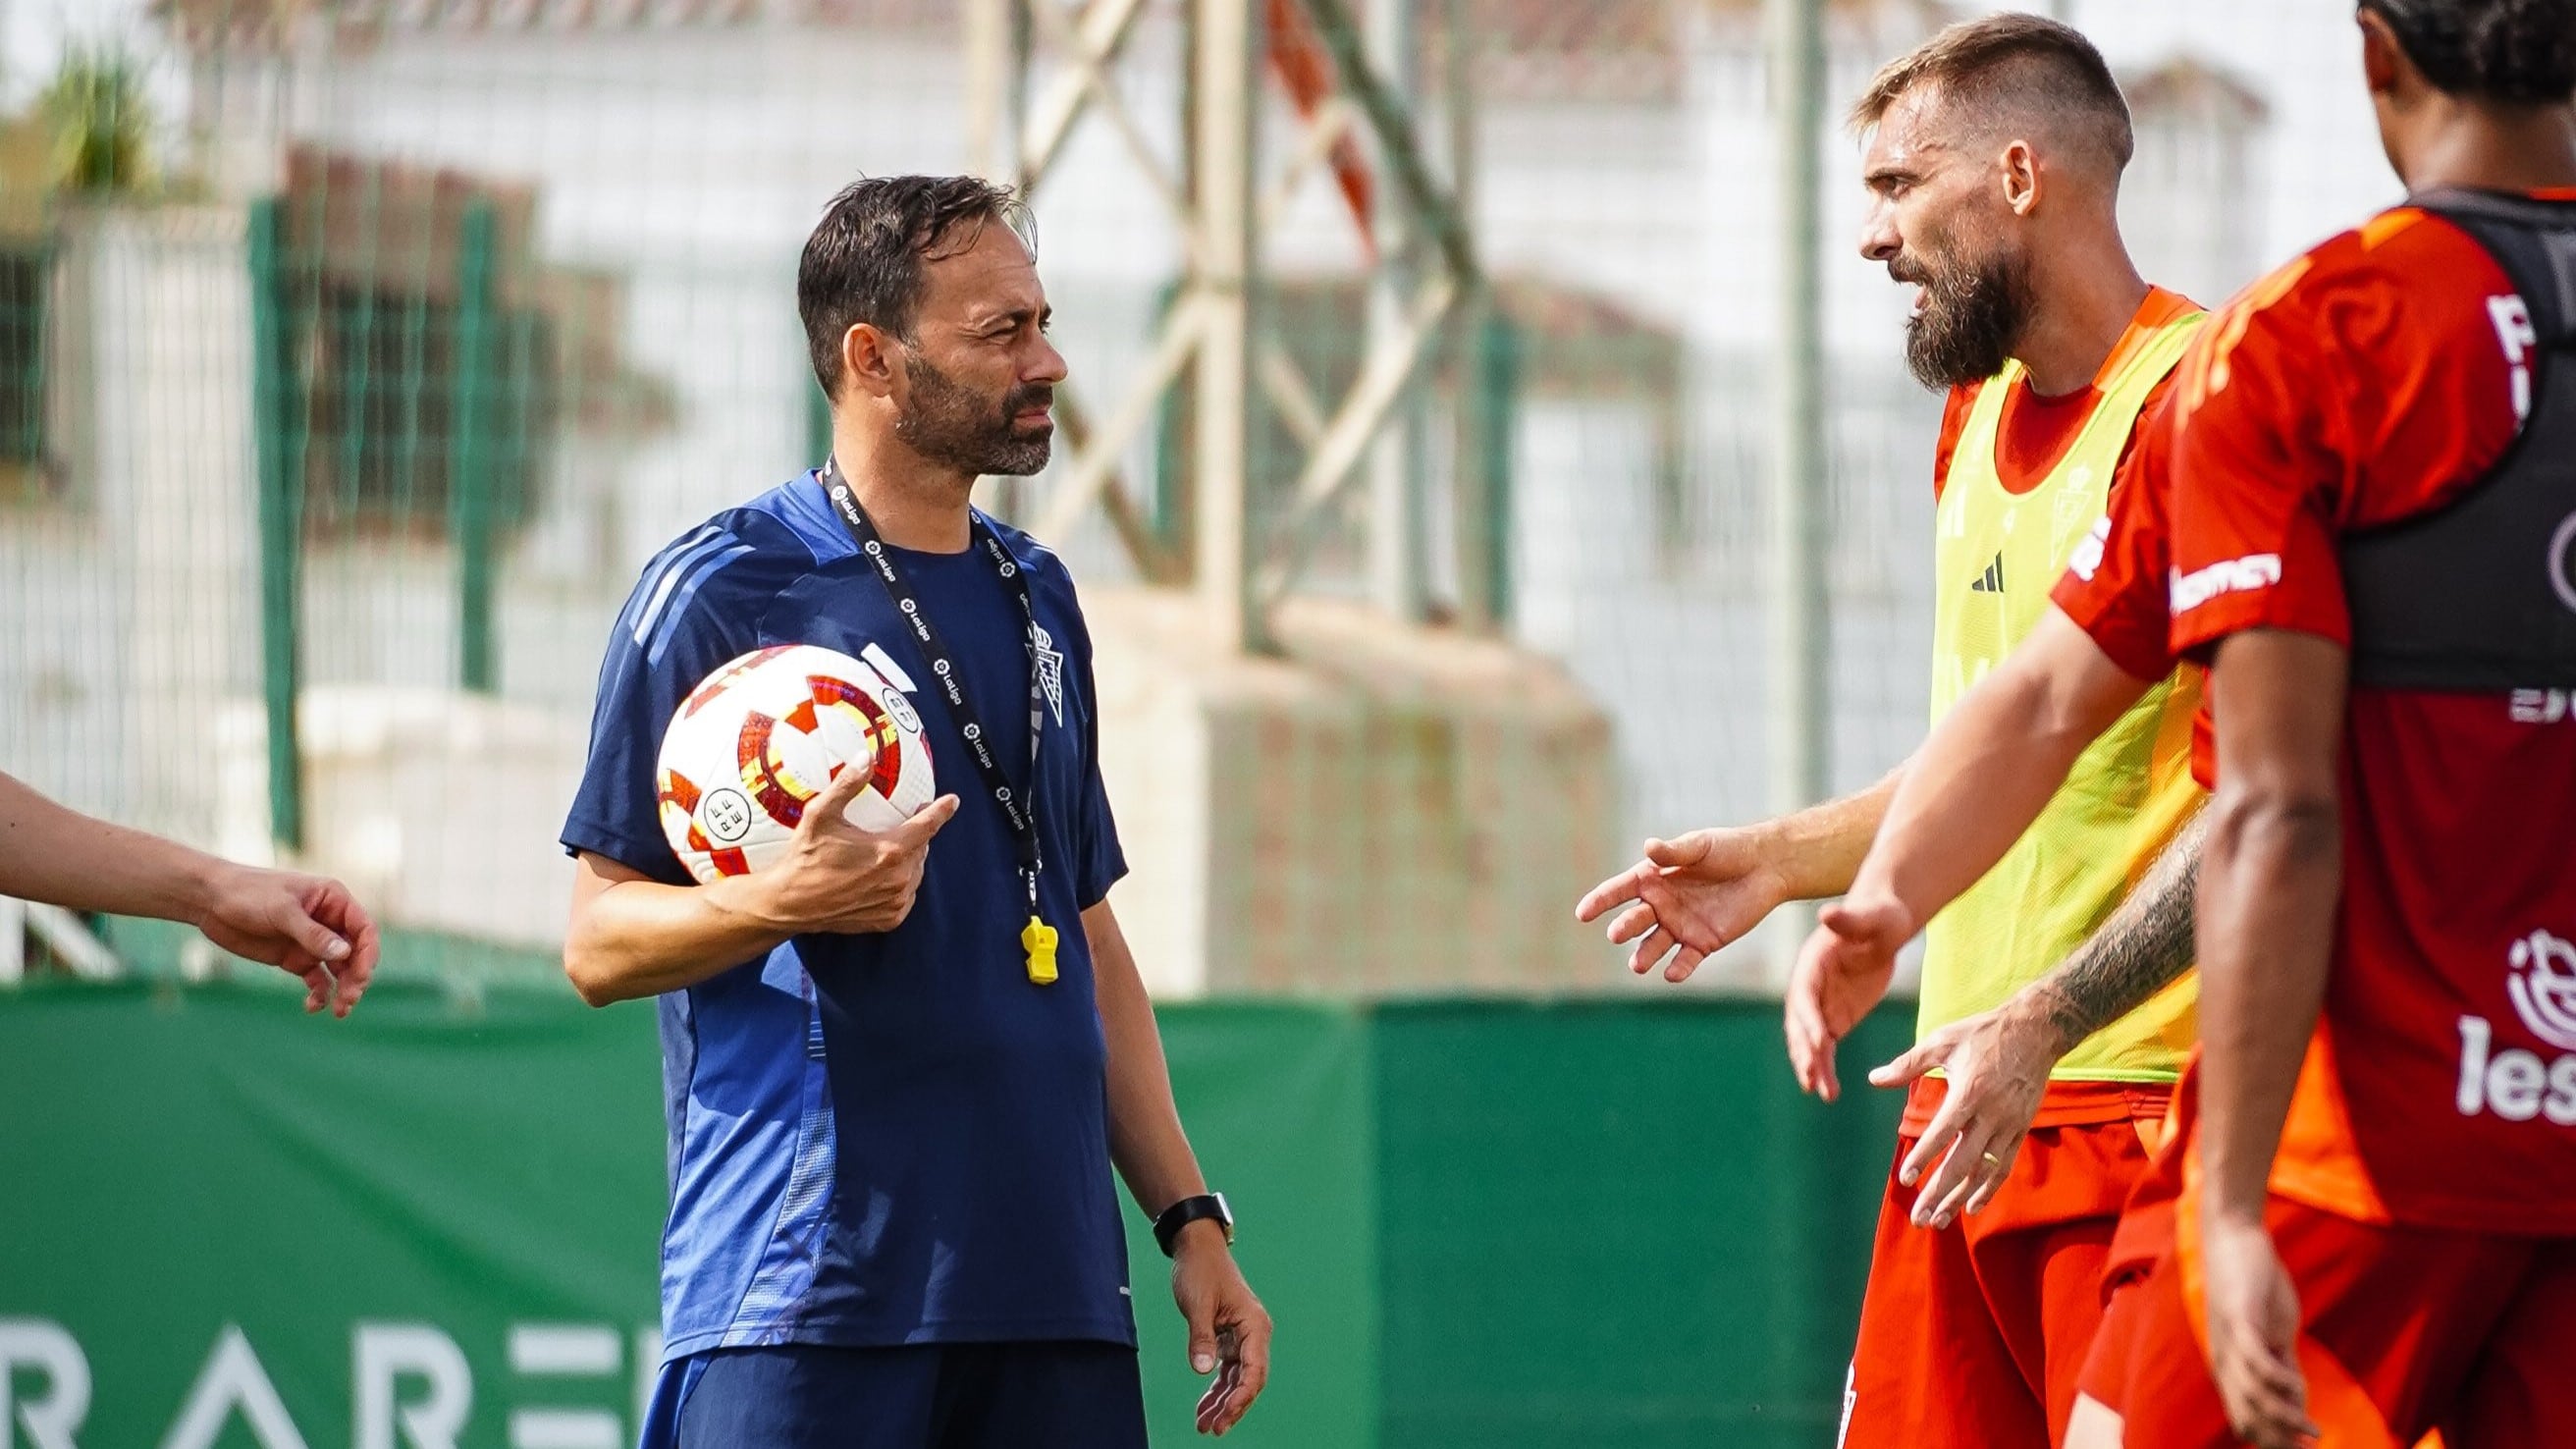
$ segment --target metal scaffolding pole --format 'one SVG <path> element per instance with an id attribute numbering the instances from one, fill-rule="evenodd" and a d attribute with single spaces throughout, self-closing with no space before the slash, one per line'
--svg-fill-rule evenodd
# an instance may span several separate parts
<path id="1" fill-rule="evenodd" d="M 1426 616 L 1428 601 L 1428 510 L 1425 495 L 1425 390 L 1419 381 L 1408 381 L 1390 407 L 1370 450 L 1369 573 L 1373 601 L 1393 618 L 1411 623 Z M 1377 260 L 1368 295 L 1368 328 L 1373 350 L 1397 345 L 1407 327 L 1406 314 L 1419 278 L 1414 227 L 1402 197 L 1381 193 L 1375 198 L 1371 222 Z M 1417 100 L 1420 61 L 1414 0 L 1367 0 L 1365 43 L 1393 98 L 1419 116 Z"/>
<path id="2" fill-rule="evenodd" d="M 1462 212 L 1427 162 L 1408 91 L 1419 71 L 1414 18 L 1421 0 L 1371 0 L 1368 30 L 1350 0 L 1182 0 L 1179 19 L 1186 66 L 1181 97 L 1184 164 L 1175 176 L 1114 71 L 1146 0 L 965 0 L 969 147 L 976 167 L 1038 188 L 1085 117 L 1104 120 L 1162 202 L 1186 263 L 1184 285 L 1158 325 L 1149 360 L 1105 410 L 1095 413 L 1064 388 L 1056 398 L 1069 465 L 1038 522 L 1041 535 L 1058 536 L 1092 508 L 1102 509 L 1146 582 L 1192 585 L 1222 645 L 1257 653 L 1270 647 L 1267 610 L 1295 588 L 1309 553 L 1346 509 L 1360 480 L 1386 477 L 1372 552 L 1393 613 L 1416 620 L 1428 614 L 1427 387 L 1418 377 L 1458 307 L 1483 285 Z M 1318 164 L 1333 163 L 1355 134 L 1373 141 L 1381 168 L 1370 239 L 1397 262 L 1371 276 L 1371 342 L 1355 378 L 1337 398 L 1319 395 L 1288 349 L 1261 330 L 1260 238 Z M 1269 74 L 1273 27 L 1282 35 L 1281 78 L 1300 108 L 1298 144 L 1275 182 L 1262 185 L 1258 163 L 1259 78 Z M 1256 511 L 1251 493 L 1260 465 L 1255 383 L 1303 455 L 1279 496 Z M 1173 506 L 1150 520 L 1126 485 L 1119 461 L 1160 415 L 1174 443 L 1157 474 Z M 1499 571 L 1473 570 L 1480 598 L 1501 595 Z M 1058 65 L 1044 86 L 1032 82 L 1031 57 L 1041 51 Z M 1507 368 L 1482 367 L 1479 380 L 1506 378 Z M 1392 459 L 1383 475 L 1364 467 L 1375 457 Z"/>
<path id="3" fill-rule="evenodd" d="M 1452 535 L 1456 541 L 1457 617 L 1463 628 L 1482 631 L 1502 624 L 1508 549 L 1505 474 L 1510 462 L 1507 410 L 1492 383 L 1503 339 L 1488 282 L 1480 275 L 1462 299 L 1454 358 L 1457 378 L 1451 494 Z M 1468 0 L 1441 0 L 1445 101 L 1453 203 L 1473 225 L 1477 153 L 1476 35 L 1471 26 Z"/>
<path id="4" fill-rule="evenodd" d="M 1029 31 L 1027 12 L 1014 0 L 966 0 L 962 14 L 969 110 L 968 170 L 988 180 L 1026 188 L 1030 178 L 1024 174 L 1022 148 L 1027 106 Z M 986 507 L 1019 526 L 1027 526 L 1031 480 L 1014 475 L 982 479 Z"/>
<path id="5" fill-rule="evenodd" d="M 1820 154 L 1824 100 L 1823 0 L 1766 0 L 1776 151 L 1779 273 L 1772 403 L 1773 588 L 1770 602 L 1772 671 L 1770 737 L 1772 810 L 1783 813 L 1820 801 L 1828 789 L 1828 624 L 1825 582 L 1827 539 L 1820 263 Z M 1813 912 L 1784 912 L 1779 937 L 1793 950 Z M 1775 970 L 1785 982 L 1790 952 L 1774 951 Z"/>
<path id="6" fill-rule="evenodd" d="M 962 13 L 966 67 L 969 166 L 972 173 L 993 181 L 1020 182 L 1018 156 L 1021 82 L 1024 68 L 1015 52 L 1014 37 L 1020 14 L 1015 0 L 963 0 Z"/>
<path id="7" fill-rule="evenodd" d="M 1248 650 L 1264 647 L 1262 614 L 1254 602 L 1249 511 L 1255 192 L 1254 81 L 1261 45 L 1254 0 L 1196 0 L 1195 155 L 1200 252 L 1193 284 L 1205 313 L 1195 375 L 1195 545 L 1197 589 L 1221 645 Z"/>

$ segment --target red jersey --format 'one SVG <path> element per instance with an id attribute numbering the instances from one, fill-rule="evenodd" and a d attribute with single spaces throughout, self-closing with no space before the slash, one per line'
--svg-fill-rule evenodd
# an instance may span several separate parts
<path id="1" fill-rule="evenodd" d="M 2181 663 L 2172 647 L 2168 580 L 2171 558 L 2169 528 L 2172 487 L 2171 393 L 2157 397 L 2141 421 L 2110 494 L 2108 511 L 2088 541 L 2077 547 L 2066 573 L 2052 591 L 2051 601 L 2087 634 L 2118 667 L 2142 680 L 2160 680 Z M 2215 787 L 2215 749 L 2207 703 L 2193 718 L 2193 771 L 2203 788 Z M 2190 358 L 2174 376 L 2189 370 Z"/>
<path id="2" fill-rule="evenodd" d="M 2527 998 L 2575 986 L 2576 879 L 2565 812 L 2576 799 L 2576 724 L 2552 721 L 2520 693 L 2447 693 L 2355 687 L 2344 751 L 2345 877 L 2326 1001 L 2286 1124 L 2271 1186 L 2279 1195 L 2360 1220 L 2501 1233 L 2576 1234 L 2576 1042 L 2553 1047 L 2556 1019 Z M 2519 433 L 2515 372 L 2523 347 L 2499 322 L 2518 302 L 2504 269 L 2459 227 L 2422 211 L 2400 208 L 2315 249 L 2234 302 L 2194 346 L 2164 422 L 2171 474 L 2168 585 L 2174 651 L 2206 655 L 2228 634 L 2256 628 L 2292 629 L 2351 644 L 2338 544 L 2347 533 L 2438 509 L 2489 473 Z"/>

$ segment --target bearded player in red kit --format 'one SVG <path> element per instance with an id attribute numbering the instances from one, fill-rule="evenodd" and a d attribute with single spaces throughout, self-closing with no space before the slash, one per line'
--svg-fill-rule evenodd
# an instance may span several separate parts
<path id="1" fill-rule="evenodd" d="M 2438 1428 L 2452 1449 L 2576 1441 L 2576 1138 L 2576 883 L 2555 811 L 2576 791 L 2576 370 L 2576 19 L 2576 0 L 2364 0 L 2364 62 L 2383 138 L 2413 200 L 2310 252 L 2235 302 L 2186 361 L 2168 417 L 2164 581 L 2171 650 L 2212 661 L 2218 791 L 2201 889 L 2204 1057 L 2184 1080 L 2157 1266 L 2115 1303 L 2085 1374 L 2125 1409 L 2128 1446 L 2398 1446 Z M 2063 738 L 2009 764 L 1970 729 L 2041 679 L 2075 680 L 2062 658 L 2053 671 L 2010 660 L 1956 713 L 1957 739 L 1928 743 L 1852 896 L 1809 954 L 1864 970 L 2008 841 L 2034 778 L 2062 768 L 2081 720 L 2110 718 L 2123 690 L 2063 687 L 2029 733 Z M 2124 505 L 2100 556 L 2081 559 L 2060 600 L 2112 658 L 2124 652 L 2081 586 L 2112 587 L 2160 546 Z M 2034 636 L 2034 649 L 2082 650 L 2064 630 Z"/>

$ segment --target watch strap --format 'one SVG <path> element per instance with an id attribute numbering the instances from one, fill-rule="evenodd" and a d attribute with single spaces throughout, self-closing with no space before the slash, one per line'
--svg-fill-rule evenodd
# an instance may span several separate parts
<path id="1" fill-rule="evenodd" d="M 1235 1231 L 1233 1217 L 1222 1193 L 1208 1193 L 1183 1198 L 1164 1210 L 1154 1221 L 1153 1230 L 1158 1245 L 1167 1258 L 1175 1255 L 1178 1236 L 1190 1223 L 1210 1219 L 1220 1224 L 1229 1245 L 1234 1241 Z"/>

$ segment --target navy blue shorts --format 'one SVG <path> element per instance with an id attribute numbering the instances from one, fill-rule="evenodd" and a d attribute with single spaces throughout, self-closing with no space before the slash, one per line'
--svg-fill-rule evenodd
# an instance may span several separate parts
<path id="1" fill-rule="evenodd" d="M 1097 1342 L 1029 1342 L 992 1344 L 849 1348 L 801 1345 L 712 1350 L 664 1366 L 643 1438 L 644 1449 L 1095 1449 L 1147 1449 L 1137 1352 L 1130 1346 Z"/>

